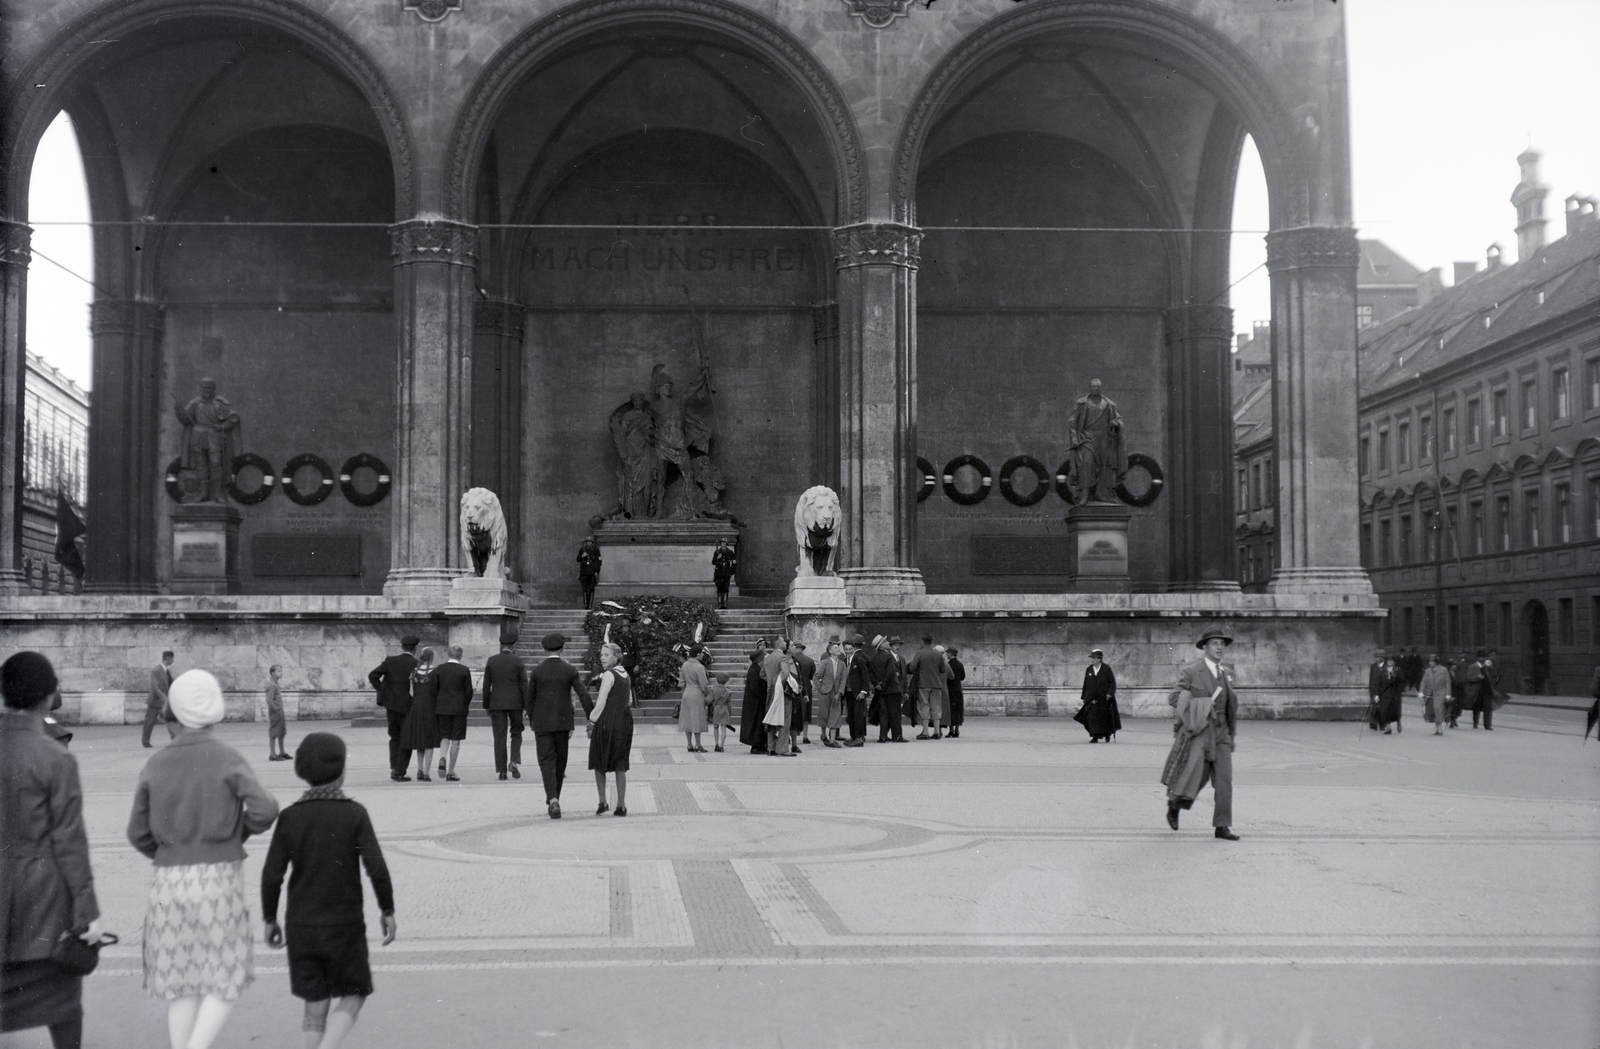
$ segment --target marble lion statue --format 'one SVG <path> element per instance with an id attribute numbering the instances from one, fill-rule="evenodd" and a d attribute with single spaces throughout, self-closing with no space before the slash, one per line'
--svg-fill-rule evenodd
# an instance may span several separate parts
<path id="1" fill-rule="evenodd" d="M 507 526 L 498 497 L 487 488 L 475 487 L 462 494 L 460 506 L 460 530 L 463 547 L 471 559 L 475 575 L 493 579 L 505 578 L 505 554 L 507 542 Z"/>
<path id="2" fill-rule="evenodd" d="M 799 498 L 795 510 L 794 525 L 800 563 L 795 574 L 801 577 L 832 576 L 842 517 L 842 509 L 838 495 L 830 488 L 818 485 L 806 490 Z"/>

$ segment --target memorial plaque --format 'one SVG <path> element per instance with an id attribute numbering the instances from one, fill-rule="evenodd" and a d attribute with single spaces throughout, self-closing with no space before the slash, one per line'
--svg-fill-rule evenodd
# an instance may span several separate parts
<path id="1" fill-rule="evenodd" d="M 1070 575 L 1072 571 L 1072 553 L 1071 540 L 1065 536 L 978 535 L 971 538 L 972 573 L 976 575 Z"/>
<path id="2" fill-rule="evenodd" d="M 223 574 L 225 563 L 224 540 L 222 536 L 205 533 L 188 534 L 174 533 L 173 575 L 181 577 L 211 577 Z"/>
<path id="3" fill-rule="evenodd" d="M 253 538 L 251 544 L 252 571 L 258 576 L 333 577 L 358 577 L 362 575 L 361 538 L 359 534 L 333 535 L 302 535 L 260 535 Z"/>

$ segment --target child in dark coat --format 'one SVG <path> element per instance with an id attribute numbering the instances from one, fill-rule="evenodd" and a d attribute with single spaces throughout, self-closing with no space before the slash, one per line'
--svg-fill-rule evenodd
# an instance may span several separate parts
<path id="1" fill-rule="evenodd" d="M 372 987 L 358 862 L 365 867 L 380 906 L 384 946 L 394 941 L 397 930 L 390 877 L 366 809 L 342 794 L 346 747 L 338 736 L 318 731 L 307 735 L 296 750 L 294 771 L 312 788 L 281 813 L 265 861 L 262 877 L 262 900 L 267 944 L 274 948 L 285 945 L 285 936 L 276 919 L 285 872 L 291 868 L 286 919 L 291 992 L 306 1002 L 303 1028 L 307 1049 L 335 1049 L 350 1032 Z"/>

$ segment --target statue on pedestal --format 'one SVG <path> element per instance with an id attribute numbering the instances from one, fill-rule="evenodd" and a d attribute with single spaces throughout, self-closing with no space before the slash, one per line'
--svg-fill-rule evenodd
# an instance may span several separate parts
<path id="1" fill-rule="evenodd" d="M 462 545 L 472 562 L 475 576 L 491 579 L 505 579 L 505 554 L 507 543 L 507 525 L 497 496 L 487 488 L 475 487 L 464 493 L 460 503 L 460 528 Z"/>
<path id="2" fill-rule="evenodd" d="M 239 453 L 242 435 L 240 418 L 227 400 L 216 395 L 216 381 L 208 377 L 199 382 L 199 394 L 186 405 L 179 403 L 177 395 L 173 395 L 175 417 L 184 428 L 180 455 L 183 469 L 194 471 L 199 484 L 199 495 L 195 502 L 224 503 L 224 486 L 232 480 L 231 463 Z"/>
<path id="3" fill-rule="evenodd" d="M 842 519 L 842 508 L 838 495 L 830 488 L 818 485 L 806 490 L 797 501 L 794 519 L 795 536 L 800 561 L 796 571 L 796 577 L 822 577 L 835 575 L 834 565 Z"/>
<path id="4" fill-rule="evenodd" d="M 1102 384 L 1098 378 L 1090 381 L 1090 392 L 1075 403 L 1069 427 L 1070 460 L 1068 481 L 1075 503 L 1120 503 L 1115 490 L 1126 472 L 1126 461 L 1123 450 L 1123 424 L 1116 404 L 1101 394 Z"/>

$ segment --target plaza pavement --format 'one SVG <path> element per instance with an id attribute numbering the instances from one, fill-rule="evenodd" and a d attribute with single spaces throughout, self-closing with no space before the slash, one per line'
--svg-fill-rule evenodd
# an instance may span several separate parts
<path id="1" fill-rule="evenodd" d="M 295 722 L 289 744 L 311 729 L 335 729 L 352 745 L 347 791 L 369 808 L 397 887 L 399 941 L 372 951 L 377 989 L 349 1045 L 364 1047 L 920 1047 L 1204 1047 L 1210 1049 L 1369 1047 L 1600 1047 L 1600 745 L 1581 746 L 1582 711 L 1506 707 L 1493 734 L 1464 727 L 1436 739 L 1408 699 L 1404 734 L 1382 737 L 1351 723 L 1242 722 L 1236 759 L 1236 844 L 1212 839 L 1208 790 L 1176 835 L 1166 828 L 1159 771 L 1171 737 L 1166 721 L 1130 721 L 1115 744 L 1091 746 L 1075 722 L 1037 719 L 972 719 L 960 739 L 831 751 L 814 745 L 799 759 L 689 753 L 668 725 L 638 728 L 625 818 L 598 817 L 580 730 L 560 822 L 546 819 L 536 765 L 510 784 L 494 780 L 487 729 L 473 728 L 462 751 L 461 784 L 389 782 L 383 730 Z M 163 1009 L 140 990 L 138 936 L 150 866 L 123 839 L 131 788 L 145 757 L 132 728 L 82 728 L 71 746 L 81 762 L 97 887 L 107 927 L 124 937 L 86 984 L 88 1045 L 124 1049 L 165 1046 Z M 258 973 L 218 1046 L 300 1047 L 299 1003 L 289 995 L 283 955 L 257 944 Z M 218 727 L 286 805 L 302 790 L 289 763 L 268 763 L 260 725 Z M 266 841 L 254 840 L 246 873 L 256 886 Z"/>

